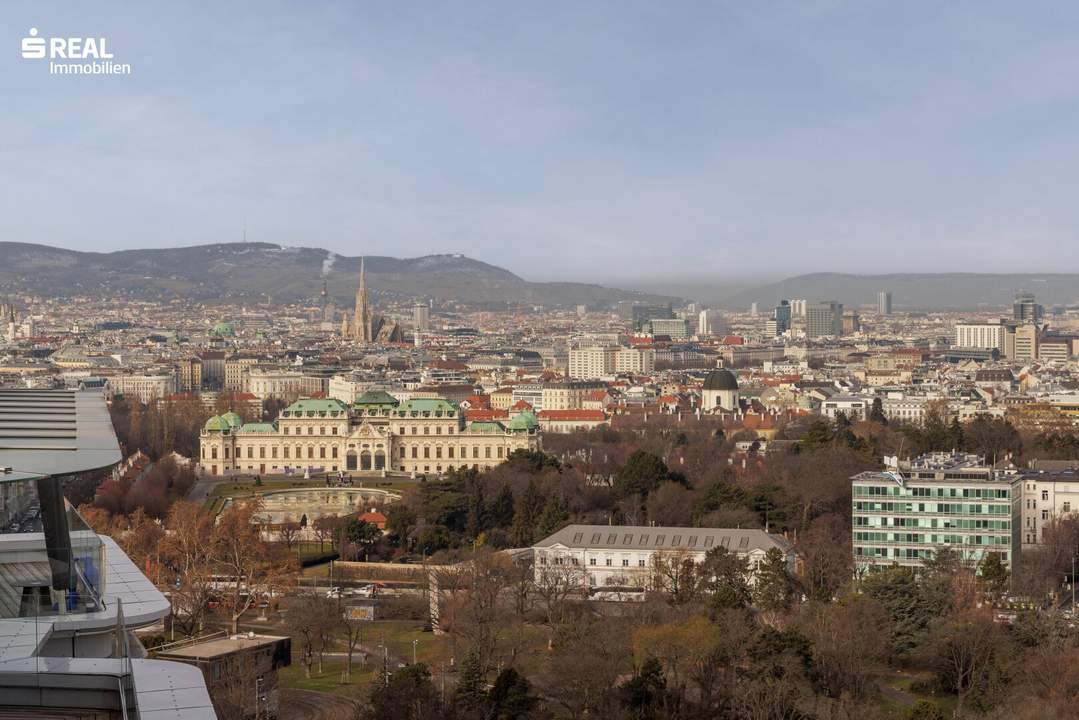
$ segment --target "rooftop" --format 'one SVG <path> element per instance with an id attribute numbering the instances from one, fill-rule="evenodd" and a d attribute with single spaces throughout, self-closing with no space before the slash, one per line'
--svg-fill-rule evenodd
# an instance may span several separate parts
<path id="1" fill-rule="evenodd" d="M 733 551 L 748 552 L 757 549 L 765 550 L 776 547 L 786 552 L 791 549 L 790 543 L 782 537 L 757 529 L 737 529 L 655 526 L 570 525 L 534 544 L 538 548 L 548 548 L 557 545 L 573 548 L 629 550 L 673 550 L 706 551 L 716 547 L 725 547 Z"/>

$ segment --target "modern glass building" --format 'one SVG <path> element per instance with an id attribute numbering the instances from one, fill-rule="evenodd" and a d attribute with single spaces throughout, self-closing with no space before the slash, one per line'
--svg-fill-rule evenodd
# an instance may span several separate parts
<path id="1" fill-rule="evenodd" d="M 178 663 L 150 660 L 132 630 L 160 622 L 170 611 L 170 603 L 111 538 L 94 533 L 64 497 L 64 480 L 75 474 L 106 469 L 120 461 L 120 452 L 101 392 L 0 390 L 0 717 L 63 719 L 105 718 L 118 720 L 212 720 L 216 715 L 199 669 Z"/>
<path id="2" fill-rule="evenodd" d="M 966 561 L 977 565 L 988 552 L 999 553 L 1009 567 L 1017 563 L 1021 544 L 1022 508 L 1022 480 L 1018 474 L 989 468 L 980 456 L 961 453 L 932 453 L 904 463 L 890 457 L 887 470 L 860 473 L 852 478 L 853 553 L 856 572 L 860 574 L 873 566 L 901 565 L 919 567 L 942 547 L 950 548 Z"/>

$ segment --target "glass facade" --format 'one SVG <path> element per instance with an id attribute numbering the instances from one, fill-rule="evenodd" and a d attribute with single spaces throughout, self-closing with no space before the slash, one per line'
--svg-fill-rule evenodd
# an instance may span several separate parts
<path id="1" fill-rule="evenodd" d="M 939 474 L 936 479 L 921 478 L 909 479 L 898 473 L 866 472 L 854 477 L 852 483 L 852 543 L 856 570 L 863 571 L 873 565 L 898 565 L 920 566 L 941 547 L 949 547 L 965 560 L 976 564 L 989 552 L 998 552 L 1009 566 L 1016 561 L 1020 543 L 1022 496 L 1021 482 L 1019 477 L 989 474 L 958 473 Z"/>
<path id="2" fill-rule="evenodd" d="M 102 606 L 101 599 L 105 591 L 105 545 L 61 494 L 57 478 L 33 477 L 0 477 L 0 619 L 7 618 L 98 611 Z"/>

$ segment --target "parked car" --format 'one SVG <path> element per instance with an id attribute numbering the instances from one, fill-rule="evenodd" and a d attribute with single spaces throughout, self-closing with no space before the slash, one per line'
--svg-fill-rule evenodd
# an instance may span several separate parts
<path id="1" fill-rule="evenodd" d="M 341 587 L 332 587 L 326 592 L 325 596 L 330 599 L 340 599 L 343 595 Z"/>

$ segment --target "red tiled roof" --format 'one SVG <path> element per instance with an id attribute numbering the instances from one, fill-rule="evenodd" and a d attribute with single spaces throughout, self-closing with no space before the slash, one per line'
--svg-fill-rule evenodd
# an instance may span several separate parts
<path id="1" fill-rule="evenodd" d="M 607 419 L 606 414 L 600 410 L 570 409 L 572 410 L 543 410 L 538 413 L 538 417 L 542 420 L 563 421 L 589 421 L 602 422 Z"/>
<path id="2" fill-rule="evenodd" d="M 470 422 L 475 421 L 487 421 L 504 419 L 508 419 L 510 413 L 506 410 L 493 409 L 485 408 L 469 408 L 464 411 L 465 420 Z"/>
<path id="3" fill-rule="evenodd" d="M 519 400 L 511 406 L 511 409 L 517 411 L 532 410 L 533 406 L 529 403 L 523 399 Z"/>

